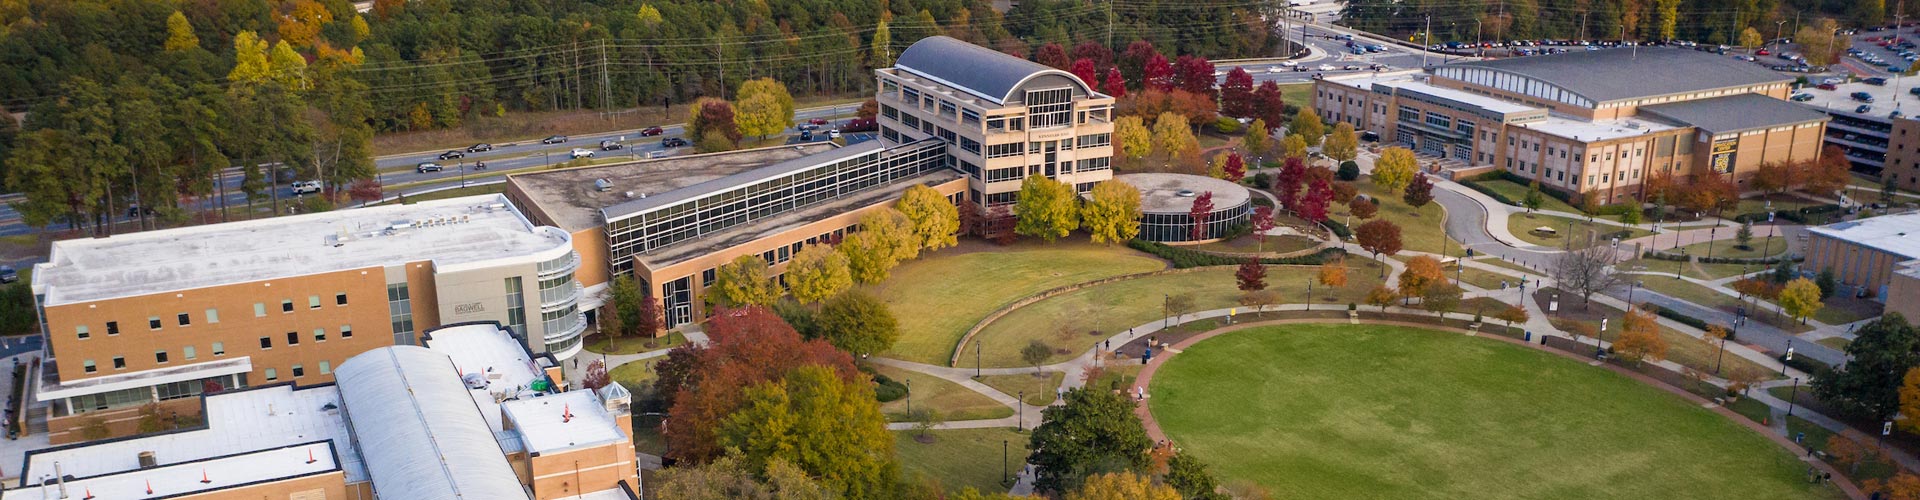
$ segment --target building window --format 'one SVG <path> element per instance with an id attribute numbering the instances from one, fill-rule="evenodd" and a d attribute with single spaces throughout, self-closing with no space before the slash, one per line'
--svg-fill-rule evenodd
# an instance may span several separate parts
<path id="1" fill-rule="evenodd" d="M 1079 137 L 1077 140 L 1077 147 L 1082 148 L 1106 146 L 1110 145 L 1110 134 L 1103 133 L 1101 134 L 1093 134 Z"/>
<path id="2" fill-rule="evenodd" d="M 1010 180 L 1016 180 L 1022 178 L 1025 173 L 1025 167 L 1009 167 L 1011 168 L 994 169 L 986 170 L 985 182 L 998 182 Z"/>
<path id="3" fill-rule="evenodd" d="M 321 307 L 321 303 L 319 295 L 309 295 L 309 309 L 317 309 Z"/>
<path id="4" fill-rule="evenodd" d="M 297 332 L 287 332 L 285 335 L 288 345 L 299 345 L 299 338 Z"/>
<path id="5" fill-rule="evenodd" d="M 343 293 L 337 293 L 335 298 L 336 300 L 336 305 L 343 306 L 348 305 L 348 301 L 347 294 Z"/>
<path id="6" fill-rule="evenodd" d="M 1072 89 L 1051 89 L 1053 90 L 1030 91 L 1026 93 L 1025 101 L 1028 106 L 1028 113 L 1030 125 L 1035 128 L 1072 125 Z"/>
<path id="7" fill-rule="evenodd" d="M 77 338 L 82 340 L 90 338 L 90 334 L 89 329 L 86 325 L 80 325 L 76 326 L 76 332 Z"/>
<path id="8" fill-rule="evenodd" d="M 219 315 L 217 309 L 209 308 L 205 310 L 206 317 L 209 324 L 214 324 L 219 322 Z"/>
<path id="9" fill-rule="evenodd" d="M 89 360 L 84 360 L 82 364 L 84 373 L 94 373 L 98 370 L 96 364 L 94 360 L 88 359 Z"/>
<path id="10" fill-rule="evenodd" d="M 115 356 L 112 360 L 113 366 L 115 370 L 125 369 L 126 365 L 124 357 L 119 356 Z"/>
<path id="11" fill-rule="evenodd" d="M 155 359 L 157 364 L 164 364 L 168 362 L 168 353 L 163 350 L 159 350 L 155 352 Z"/>
<path id="12" fill-rule="evenodd" d="M 149 316 L 149 330 L 159 330 L 162 328 L 161 323 L 161 319 L 157 316 Z"/>
<path id="13" fill-rule="evenodd" d="M 315 328 L 314 331 L 314 338 L 315 342 L 324 342 L 326 339 L 326 333 L 324 328 Z"/>
<path id="14" fill-rule="evenodd" d="M 266 313 L 264 303 L 255 303 L 254 306 L 254 312 L 256 317 L 264 317 Z"/>
<path id="15" fill-rule="evenodd" d="M 715 268 L 708 268 L 702 272 L 702 286 L 704 287 L 712 285 L 717 278 L 717 272 Z"/>
<path id="16" fill-rule="evenodd" d="M 413 345 L 413 323 L 411 315 L 410 299 L 407 282 L 388 284 L 387 289 L 392 329 L 394 337 L 393 341 L 395 345 Z"/>
<path id="17" fill-rule="evenodd" d="M 117 321 L 106 321 L 107 334 L 110 336 L 119 335 L 119 330 Z"/>
<path id="18" fill-rule="evenodd" d="M 291 373 L 294 378 L 299 378 L 304 376 L 304 369 L 302 365 L 295 364 L 291 368 Z"/>
<path id="19" fill-rule="evenodd" d="M 196 350 L 194 346 L 183 346 L 183 358 L 187 360 L 193 360 L 197 358 Z"/>
<path id="20" fill-rule="evenodd" d="M 319 373 L 322 375 L 327 375 L 331 373 L 330 361 L 318 361 Z"/>
<path id="21" fill-rule="evenodd" d="M 177 319 L 178 325 L 183 327 L 191 325 L 190 316 L 188 313 L 177 313 Z"/>
<path id="22" fill-rule="evenodd" d="M 271 368 L 266 368 L 264 371 L 265 378 L 269 381 L 274 381 L 278 379 L 277 369 Z"/>
<path id="23" fill-rule="evenodd" d="M 272 345 L 271 337 L 264 336 L 259 338 L 259 343 L 260 349 L 265 350 L 271 349 Z"/>
<path id="24" fill-rule="evenodd" d="M 352 327 L 349 325 L 342 325 L 340 328 L 340 334 L 343 339 L 348 339 L 352 338 Z"/>
<path id="25" fill-rule="evenodd" d="M 1021 155 L 1024 151 L 1025 143 L 1021 142 L 1014 142 L 1016 143 L 987 145 L 986 158 L 995 158 Z"/>
<path id="26" fill-rule="evenodd" d="M 526 319 L 524 303 L 524 295 L 521 277 L 515 277 L 505 278 L 508 328 L 515 333 L 522 335 L 526 334 L 525 325 Z"/>
<path id="27" fill-rule="evenodd" d="M 213 355 L 217 356 L 221 356 L 225 354 L 225 351 L 223 342 L 213 342 L 211 347 Z"/>
<path id="28" fill-rule="evenodd" d="M 289 299 L 287 300 L 283 300 L 282 307 L 282 313 L 288 313 L 293 312 L 294 308 L 293 302 Z"/>

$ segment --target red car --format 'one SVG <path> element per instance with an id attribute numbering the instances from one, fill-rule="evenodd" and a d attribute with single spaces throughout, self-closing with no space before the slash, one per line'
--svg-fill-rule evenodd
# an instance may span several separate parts
<path id="1" fill-rule="evenodd" d="M 1760 49 L 1756 51 L 1756 55 L 1760 56 L 1764 56 L 1771 55 L 1771 52 L 1766 49 Z"/>
<path id="2" fill-rule="evenodd" d="M 808 120 L 808 124 L 819 125 L 826 125 L 830 122 L 826 119 L 822 118 L 813 118 Z"/>
<path id="3" fill-rule="evenodd" d="M 1829 90 L 1827 91 L 1837 90 L 1837 86 L 1833 84 L 1827 83 L 1823 83 L 1816 86 L 1816 88 L 1823 90 Z"/>
<path id="4" fill-rule="evenodd" d="M 640 130 L 640 135 L 644 137 L 651 136 L 657 136 L 663 134 L 663 129 L 657 125 Z"/>

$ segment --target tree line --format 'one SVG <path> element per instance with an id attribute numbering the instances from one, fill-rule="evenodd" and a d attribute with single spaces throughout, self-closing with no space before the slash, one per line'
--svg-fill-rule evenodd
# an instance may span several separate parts
<path id="1" fill-rule="evenodd" d="M 1829 18 L 1854 26 L 1871 26 L 1890 23 L 1898 12 L 1885 0 L 1511 0 L 1499 2 L 1464 2 L 1437 0 L 1351 0 L 1341 23 L 1360 29 L 1425 42 L 1426 38 L 1418 36 L 1431 29 L 1433 42 L 1458 41 L 1540 39 L 1633 40 L 1654 41 L 1677 40 L 1746 46 L 1741 35 L 1749 30 L 1765 38 L 1791 37 L 1801 28 L 1814 25 L 1818 19 Z M 1905 4 L 1907 20 L 1920 14 L 1920 5 Z"/>

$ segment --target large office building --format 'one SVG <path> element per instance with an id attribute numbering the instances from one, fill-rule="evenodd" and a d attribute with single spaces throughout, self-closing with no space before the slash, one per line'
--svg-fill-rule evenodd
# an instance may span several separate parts
<path id="1" fill-rule="evenodd" d="M 1920 190 L 1920 122 L 1905 115 L 1920 111 L 1920 96 L 1910 92 L 1911 85 L 1874 85 L 1862 82 L 1839 84 L 1834 90 L 1806 88 L 1799 90 L 1808 96 L 1803 105 L 1829 115 L 1832 119 L 1826 132 L 1826 143 L 1842 149 L 1855 171 L 1875 176 L 1890 177 L 1900 189 L 1910 191 Z M 1862 95 L 1873 101 L 1869 104 L 1855 94 Z"/>
<path id="2" fill-rule="evenodd" d="M 574 271 L 583 264 L 568 233 L 532 223 L 499 194 L 365 208 L 55 242 L 48 262 L 36 266 L 31 282 L 47 343 L 32 396 L 46 404 L 49 439 L 56 444 L 79 441 L 82 427 L 105 425 L 116 435 L 134 430 L 142 407 L 155 402 L 167 414 L 194 415 L 202 410 L 195 397 L 207 388 L 229 389 L 287 381 L 307 385 L 332 381 L 345 359 L 386 346 L 418 344 L 417 332 L 442 324 L 496 320 L 527 340 L 527 349 L 564 359 L 579 351 L 584 328 Z"/>
<path id="3" fill-rule="evenodd" d="M 924 38 L 903 52 L 896 67 L 877 70 L 880 138 L 845 146 L 817 143 L 688 156 L 509 176 L 506 195 L 537 223 L 554 226 L 571 237 L 576 251 L 588 262 L 577 275 L 595 305 L 615 276 L 628 276 L 661 301 L 668 326 L 698 321 L 708 315 L 704 292 L 716 279 L 719 267 L 743 255 L 758 255 L 771 266 L 769 275 L 780 276 L 790 258 L 809 244 L 832 244 L 856 227 L 860 215 L 892 205 L 911 185 L 929 186 L 958 205 L 969 199 L 984 208 L 1013 204 L 1023 178 L 1037 173 L 1087 191 L 1098 181 L 1110 179 L 1112 98 L 1099 94 L 1071 74 L 946 37 Z"/>
<path id="4" fill-rule="evenodd" d="M 205 500 L 289 499 L 294 500 L 631 500 L 639 498 L 640 478 L 630 434 L 631 394 L 617 383 L 598 389 L 562 390 L 556 358 L 531 351 L 516 332 L 492 321 L 444 326 L 421 334 L 420 345 L 381 346 L 345 359 L 335 370 L 336 382 L 313 384 L 286 382 L 203 394 L 191 400 L 205 408 L 203 424 L 169 432 L 26 451 L 20 483 L 0 496 L 2 500 L 159 498 Z"/>
<path id="5" fill-rule="evenodd" d="M 1314 109 L 1328 122 L 1346 122 L 1383 140 L 1462 166 L 1464 173 L 1501 169 L 1559 191 L 1592 196 L 1603 204 L 1641 197 L 1642 183 L 1651 176 L 1669 175 L 1679 182 L 1705 175 L 1729 175 L 1743 184 L 1762 164 L 1817 159 L 1828 117 L 1786 100 L 1792 79 L 1747 62 L 1705 52 L 1673 48 L 1618 48 L 1495 60 L 1459 62 L 1422 70 L 1330 77 L 1315 82 Z"/>

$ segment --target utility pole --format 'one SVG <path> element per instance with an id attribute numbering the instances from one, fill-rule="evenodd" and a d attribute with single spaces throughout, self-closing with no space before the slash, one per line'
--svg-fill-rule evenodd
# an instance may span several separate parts
<path id="1" fill-rule="evenodd" d="M 1112 39 L 1115 19 L 1113 11 L 1113 2 L 1109 1 L 1106 5 L 1107 29 L 1106 34 L 1106 46 L 1111 49 L 1112 45 Z"/>
<path id="2" fill-rule="evenodd" d="M 1428 65 L 1428 57 L 1431 51 L 1431 15 L 1426 13 L 1423 30 L 1425 34 L 1425 39 L 1422 50 L 1422 62 L 1421 67 L 1425 69 Z"/>
<path id="3" fill-rule="evenodd" d="M 608 73 L 608 64 L 606 56 L 606 40 L 601 40 L 600 47 L 600 59 L 602 87 L 602 106 L 605 111 L 602 115 L 611 121 L 613 116 L 613 109 L 611 105 L 610 94 L 610 79 Z"/>
<path id="4" fill-rule="evenodd" d="M 1776 22 L 1776 36 L 1772 42 L 1777 44 L 1781 42 L 1782 36 L 1782 31 L 1784 24 L 1787 21 L 1783 19 Z"/>
<path id="5" fill-rule="evenodd" d="M 1482 21 L 1476 18 L 1476 57 L 1480 58 L 1484 58 L 1484 42 L 1482 36 Z"/>

